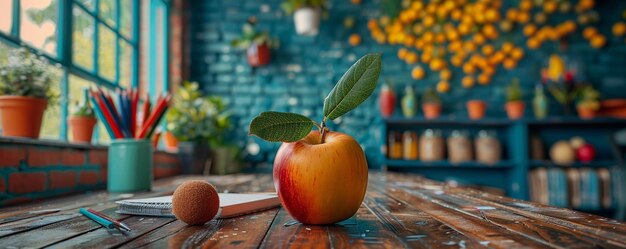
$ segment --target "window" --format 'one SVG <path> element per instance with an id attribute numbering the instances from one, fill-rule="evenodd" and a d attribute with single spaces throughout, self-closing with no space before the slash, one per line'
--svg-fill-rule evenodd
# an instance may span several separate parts
<path id="1" fill-rule="evenodd" d="M 143 36 L 148 38 L 142 40 L 142 52 L 143 56 L 140 60 L 148 63 L 142 63 L 142 79 L 146 81 L 142 83 L 142 87 L 146 87 L 152 99 L 155 100 L 160 93 L 167 91 L 168 87 L 168 69 L 167 65 L 168 59 L 168 26 L 168 6 L 163 0 L 142 0 L 143 7 L 142 12 L 142 24 Z"/>
<path id="2" fill-rule="evenodd" d="M 138 85 L 139 14 L 140 4 L 144 0 L 0 0 L 0 64 L 5 62 L 9 48 L 23 45 L 46 56 L 51 62 L 50 66 L 59 76 L 59 81 L 54 86 L 54 90 L 60 97 L 56 104 L 49 105 L 42 124 L 41 138 L 64 139 L 68 136 L 66 118 L 71 111 L 75 102 L 82 100 L 85 87 L 126 88 Z M 163 16 L 167 14 L 168 3 L 159 0 L 149 0 L 146 7 L 152 17 L 152 11 L 160 11 Z M 107 141 L 108 135 L 100 124 L 96 136 L 102 141 Z M 167 17 L 161 16 L 162 28 L 167 28 Z M 160 59 L 166 64 L 166 51 Z M 152 9 L 153 3 L 159 4 L 160 8 Z M 160 41 L 163 47 L 167 41 Z"/>

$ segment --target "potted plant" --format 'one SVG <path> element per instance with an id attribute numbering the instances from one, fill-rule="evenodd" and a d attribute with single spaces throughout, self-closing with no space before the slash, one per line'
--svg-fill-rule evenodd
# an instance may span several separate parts
<path id="1" fill-rule="evenodd" d="M 483 118 L 485 115 L 486 109 L 486 105 L 485 101 L 479 100 L 470 100 L 466 102 L 466 105 L 468 113 L 469 118 L 473 120 L 477 120 Z"/>
<path id="2" fill-rule="evenodd" d="M 33 138 L 38 138 L 41 126 L 42 118 L 49 101 L 53 101 L 55 97 L 51 90 L 52 83 L 56 78 L 54 74 L 48 70 L 49 64 L 45 58 L 31 53 L 26 48 L 20 48 L 11 51 L 6 64 L 0 66 L 0 109 L 2 125 L 2 135 L 7 136 L 11 136 Z"/>
<path id="3" fill-rule="evenodd" d="M 212 162 L 223 161 L 225 159 L 215 157 L 225 155 L 230 158 L 230 152 L 223 152 L 219 148 L 225 146 L 223 137 L 230 126 L 230 114 L 225 111 L 225 106 L 220 98 L 214 97 L 202 96 L 197 83 L 193 82 L 185 82 L 177 91 L 174 95 L 174 104 L 168 111 L 166 118 L 168 131 L 172 132 L 178 141 L 179 153 L 183 167 L 183 172 L 187 174 L 195 174 L 208 173 L 210 166 L 209 157 L 213 154 Z M 233 167 L 238 168 L 237 162 L 232 162 Z"/>
<path id="4" fill-rule="evenodd" d="M 518 119 L 523 118 L 525 109 L 525 104 L 522 100 L 522 93 L 521 88 L 519 83 L 519 79 L 515 78 L 510 85 L 506 88 L 507 100 L 505 107 L 507 113 L 508 119 Z"/>
<path id="5" fill-rule="evenodd" d="M 579 117 L 585 119 L 590 119 L 594 117 L 596 112 L 600 107 L 599 98 L 600 94 L 592 85 L 588 84 L 583 85 L 579 86 L 574 95 L 577 100 L 577 103 L 576 107 Z"/>
<path id="6" fill-rule="evenodd" d="M 424 92 L 422 96 L 422 108 L 426 119 L 433 119 L 438 118 L 441 112 L 442 107 L 440 98 L 436 91 L 431 88 L 427 88 Z"/>
<path id="7" fill-rule="evenodd" d="M 68 118 L 68 123 L 69 127 L 72 132 L 72 141 L 80 143 L 91 143 L 93 131 L 97 120 L 95 117 L 93 108 L 89 104 L 86 98 L 81 105 L 77 102 L 73 112 Z"/>
<path id="8" fill-rule="evenodd" d="M 326 0 L 285 0 L 281 5 L 285 12 L 289 15 L 293 14 L 296 33 L 300 35 L 314 36 L 318 34 L 319 30 L 320 17 L 325 8 Z"/>
<path id="9" fill-rule="evenodd" d="M 255 20 L 249 20 L 243 27 L 243 33 L 241 37 L 232 41 L 231 44 L 233 47 L 246 50 L 247 60 L 250 65 L 254 67 L 264 66 L 270 62 L 270 47 L 275 47 L 277 42 L 269 37 L 268 32 L 258 32 L 255 28 Z"/>

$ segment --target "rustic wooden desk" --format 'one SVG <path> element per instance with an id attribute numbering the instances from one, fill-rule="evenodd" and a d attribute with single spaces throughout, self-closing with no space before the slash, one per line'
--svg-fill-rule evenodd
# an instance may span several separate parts
<path id="1" fill-rule="evenodd" d="M 242 248 L 261 247 L 268 248 L 307 247 L 330 248 L 378 247 L 388 248 L 475 248 L 479 247 L 496 248 L 559 248 L 626 247 L 626 224 L 593 215 L 496 196 L 466 189 L 448 187 L 416 176 L 387 173 L 371 173 L 366 198 L 356 216 L 337 225 L 329 226 L 312 226 L 295 223 L 284 209 L 279 208 L 235 218 L 211 221 L 204 226 L 191 227 L 171 218 L 161 218 L 120 215 L 116 214 L 114 201 L 129 196 L 109 194 L 103 191 L 71 196 L 18 206 L 0 209 L 0 247 L 47 247 L 60 248 L 83 247 L 120 247 L 129 248 L 142 247 L 165 248 L 191 247 L 220 248 L 231 247 Z M 183 176 L 157 181 L 151 193 L 137 193 L 132 197 L 144 197 L 171 194 L 177 185 L 188 179 L 204 178 L 216 185 L 219 191 L 240 192 L 273 190 L 271 175 L 237 175 L 233 176 Z M 134 231 L 125 235 L 113 230 L 104 229 L 96 223 L 78 214 L 78 207 L 89 207 L 126 222 Z M 36 211 L 60 208 L 59 212 L 48 214 Z"/>

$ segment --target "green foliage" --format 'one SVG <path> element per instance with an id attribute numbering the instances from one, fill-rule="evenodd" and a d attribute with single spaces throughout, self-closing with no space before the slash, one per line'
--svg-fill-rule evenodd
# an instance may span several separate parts
<path id="1" fill-rule="evenodd" d="M 47 99 L 53 103 L 57 96 L 52 91 L 52 84 L 57 78 L 49 69 L 50 64 L 44 57 L 33 54 L 25 48 L 11 50 L 6 64 L 0 66 L 0 95 L 12 95 Z"/>
<path id="2" fill-rule="evenodd" d="M 599 99 L 600 95 L 599 91 L 594 88 L 591 84 L 584 84 L 577 87 L 574 92 L 574 97 L 577 101 L 577 106 L 587 108 L 594 110 L 598 110 L 600 107 Z"/>
<path id="3" fill-rule="evenodd" d="M 298 9 L 305 7 L 318 8 L 325 10 L 326 0 L 286 0 L 282 2 L 281 6 L 288 16 L 289 15 L 290 15 Z"/>
<path id="4" fill-rule="evenodd" d="M 441 102 L 440 96 L 438 94 L 435 90 L 431 88 L 426 88 L 422 95 L 422 103 L 425 104 L 440 104 Z"/>
<path id="5" fill-rule="evenodd" d="M 339 80 L 335 86 L 326 98 L 324 102 L 323 112 L 325 117 L 333 120 L 354 109 L 369 97 L 374 90 L 381 70 L 381 54 L 368 54 L 357 61 Z"/>
<path id="6" fill-rule="evenodd" d="M 252 22 L 247 22 L 243 27 L 243 33 L 241 37 L 230 42 L 232 46 L 236 48 L 245 49 L 249 47 L 253 44 L 266 44 L 270 47 L 277 47 L 279 42 L 275 39 L 270 38 L 268 32 L 258 32 L 255 28 L 255 24 Z"/>
<path id="7" fill-rule="evenodd" d="M 307 117 L 299 114 L 280 112 L 263 112 L 253 120 L 250 126 L 250 134 L 254 134 L 265 140 L 275 142 L 293 142 L 299 140 L 307 135 L 315 124 L 315 122 Z"/>
<path id="8" fill-rule="evenodd" d="M 326 98 L 324 102 L 323 112 L 325 116 L 321 126 L 307 117 L 297 114 L 292 113 L 270 112 L 263 112 L 252 120 L 250 127 L 250 133 L 258 136 L 263 139 L 270 141 L 276 141 L 291 142 L 300 140 L 308 134 L 313 126 L 317 126 L 323 133 L 327 130 L 325 123 L 326 119 L 335 119 L 355 108 L 370 96 L 375 88 L 381 69 L 381 54 L 368 54 L 359 59 L 342 77 Z"/>
<path id="9" fill-rule="evenodd" d="M 94 111 L 92 107 L 89 104 L 89 102 L 86 102 L 82 104 L 81 104 L 77 102 L 76 103 L 72 112 L 72 116 L 85 117 L 95 117 Z"/>
<path id="10" fill-rule="evenodd" d="M 521 101 L 522 99 L 522 92 L 518 78 L 514 78 L 511 83 L 506 89 L 507 98 L 507 102 Z"/>
<path id="11" fill-rule="evenodd" d="M 177 91 L 174 95 L 174 100 L 173 105 L 168 111 L 166 115 L 167 129 L 173 133 L 179 141 L 189 141 L 198 143 L 209 144 L 213 146 L 219 146 L 223 144 L 223 137 L 225 133 L 230 127 L 230 115 L 220 97 L 203 96 L 196 82 L 185 82 Z"/>

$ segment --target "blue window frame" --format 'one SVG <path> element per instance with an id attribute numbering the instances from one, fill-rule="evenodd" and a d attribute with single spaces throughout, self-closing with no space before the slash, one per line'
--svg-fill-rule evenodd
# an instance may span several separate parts
<path id="1" fill-rule="evenodd" d="M 162 58 L 163 67 L 167 68 L 167 20 L 169 2 L 161 0 L 149 0 L 149 6 L 142 6 L 144 1 L 136 0 L 1 0 L 0 5 L 0 63 L 2 63 L 2 57 L 8 47 L 24 46 L 47 57 L 51 62 L 51 67 L 58 71 L 60 80 L 56 88 L 61 97 L 58 106 L 49 107 L 42 128 L 42 138 L 67 139 L 68 134 L 66 118 L 70 112 L 70 105 L 82 98 L 82 89 L 86 86 L 95 86 L 113 89 L 118 88 L 137 87 L 139 75 L 140 13 L 142 7 L 148 8 L 150 17 L 157 16 L 156 12 L 163 13 L 161 31 L 163 52 L 159 53 L 166 55 Z M 167 70 L 163 70 L 161 85 L 163 90 L 167 89 Z M 150 24 L 149 38 L 152 39 L 158 28 Z M 156 82 L 148 85 L 152 89 L 158 79 L 150 78 L 147 82 Z M 155 68 L 150 65 L 150 72 L 157 72 Z M 107 136 L 102 136 L 99 141 L 106 140 Z M 153 52 L 151 43 L 149 52 Z"/>

